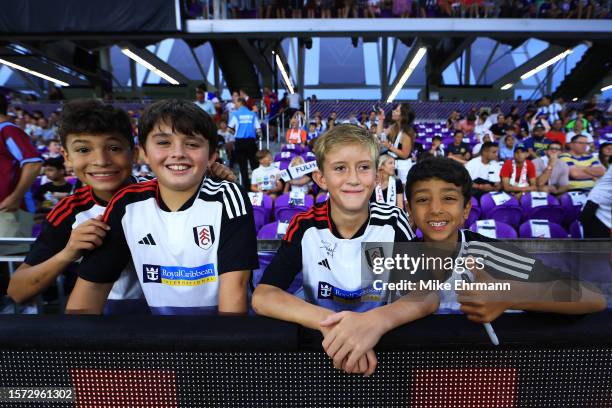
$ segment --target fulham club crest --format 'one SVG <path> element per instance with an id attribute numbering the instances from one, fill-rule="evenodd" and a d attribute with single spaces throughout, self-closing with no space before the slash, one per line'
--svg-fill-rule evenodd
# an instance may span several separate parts
<path id="1" fill-rule="evenodd" d="M 208 250 L 213 244 L 215 239 L 214 234 L 213 225 L 203 225 L 201 226 L 197 226 L 193 228 L 194 239 L 196 244 L 203 249 Z"/>

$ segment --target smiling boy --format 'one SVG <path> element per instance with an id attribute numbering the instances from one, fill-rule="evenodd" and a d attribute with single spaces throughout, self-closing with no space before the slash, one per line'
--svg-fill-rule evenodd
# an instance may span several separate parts
<path id="1" fill-rule="evenodd" d="M 298 323 L 308 328 L 319 330 L 324 336 L 324 349 L 334 361 L 334 366 L 350 373 L 372 374 L 378 364 L 373 348 L 383 334 L 400 325 L 432 313 L 437 307 L 437 301 L 403 302 L 398 301 L 387 304 L 385 295 L 369 293 L 362 282 L 361 264 L 367 262 L 361 243 L 381 243 L 406 242 L 414 237 L 407 217 L 402 209 L 386 204 L 368 202 L 376 184 L 376 163 L 378 156 L 378 144 L 368 131 L 353 125 L 338 125 L 318 138 L 314 148 L 318 167 L 313 176 L 316 183 L 329 192 L 329 201 L 315 205 L 312 209 L 293 218 L 281 245 L 254 292 L 253 307 L 258 314 Z M 299 271 L 303 274 L 304 300 L 286 291 Z"/>
<path id="2" fill-rule="evenodd" d="M 458 248 L 457 257 L 485 257 L 484 270 L 472 271 L 477 281 L 511 281 L 511 291 L 492 298 L 491 294 L 475 291 L 446 291 L 441 294 L 440 312 L 464 312 L 470 320 L 482 323 L 490 322 L 509 309 L 572 314 L 594 313 L 606 307 L 605 299 L 598 291 L 582 283 L 571 282 L 556 270 L 547 266 L 515 247 L 462 228 L 471 210 L 470 194 L 472 181 L 468 172 L 462 165 L 448 158 L 430 158 L 418 163 L 409 172 L 406 186 L 407 208 L 416 225 L 422 232 L 424 243 L 450 244 L 453 249 Z M 555 293 L 565 296 L 566 301 L 555 301 Z M 450 280 L 462 279 L 458 273 L 452 273 Z"/>
<path id="3" fill-rule="evenodd" d="M 246 287 L 251 270 L 258 266 L 255 229 L 250 201 L 245 193 L 236 184 L 224 181 L 215 182 L 205 176 L 216 142 L 216 129 L 211 118 L 192 103 L 176 100 L 163 100 L 150 105 L 139 122 L 139 140 L 145 160 L 157 176 L 156 180 L 127 187 L 117 193 L 110 202 L 102 220 L 110 227 L 101 246 L 86 256 L 78 269 L 79 277 L 67 306 L 67 313 L 100 313 L 104 300 L 124 265 L 132 261 L 149 307 L 154 314 L 246 313 Z"/>

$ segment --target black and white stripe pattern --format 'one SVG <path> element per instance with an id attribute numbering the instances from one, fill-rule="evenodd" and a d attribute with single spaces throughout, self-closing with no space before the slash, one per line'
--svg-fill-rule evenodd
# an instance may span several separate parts
<path id="1" fill-rule="evenodd" d="M 396 221 L 396 225 L 404 234 L 408 239 L 412 240 L 416 236 L 412 229 L 407 215 L 403 210 L 398 207 L 384 203 L 370 203 L 370 218 L 372 223 L 376 223 L 376 220 L 381 220 L 385 221 L 382 225 L 388 224 L 388 220 L 392 219 Z"/>
<path id="2" fill-rule="evenodd" d="M 232 219 L 236 217 L 247 215 L 247 208 L 242 194 L 237 184 L 227 181 L 213 182 L 210 178 L 206 178 L 202 184 L 201 191 L 202 192 L 208 195 L 215 196 L 222 192 L 222 196 L 224 207 L 229 219 Z"/>
<path id="3" fill-rule="evenodd" d="M 485 266 L 495 271 L 509 275 L 519 279 L 528 280 L 535 264 L 536 260 L 532 258 L 523 256 L 514 252 L 500 248 L 500 244 L 494 244 L 486 242 L 476 241 L 469 241 L 467 244 L 467 254 L 476 257 L 480 257 L 484 258 Z"/>

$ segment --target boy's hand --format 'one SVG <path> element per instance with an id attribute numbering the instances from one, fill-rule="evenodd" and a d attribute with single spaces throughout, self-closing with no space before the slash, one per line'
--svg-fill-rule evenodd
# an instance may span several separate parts
<path id="1" fill-rule="evenodd" d="M 509 301 L 511 292 L 468 290 L 457 290 L 457 300 L 461 305 L 460 310 L 467 315 L 468 319 L 474 322 L 481 323 L 488 323 L 494 320 L 502 314 L 506 310 L 512 307 L 512 302 Z M 474 282 L 500 282 L 492 277 L 482 269 L 470 269 L 474 277 Z"/>
<path id="2" fill-rule="evenodd" d="M 211 176 L 227 181 L 232 182 L 236 182 L 236 177 L 232 170 L 224 165 L 217 162 L 212 162 L 207 172 L 207 176 Z"/>
<path id="3" fill-rule="evenodd" d="M 63 259 L 69 262 L 76 262 L 82 255 L 83 251 L 92 250 L 101 245 L 106 234 L 106 232 L 111 228 L 101 221 L 102 217 L 100 214 L 98 217 L 89 220 L 81 224 L 71 232 L 70 238 L 64 249 L 60 253 Z"/>
<path id="4" fill-rule="evenodd" d="M 334 367 L 350 372 L 363 365 L 362 357 L 366 356 L 369 363 L 372 356 L 367 356 L 368 351 L 371 351 L 378 342 L 384 332 L 381 328 L 381 324 L 368 313 L 359 313 L 344 311 L 329 316 L 321 322 L 321 326 L 324 327 L 335 325 L 323 341 L 323 346 L 326 352 L 334 360 Z M 374 365 L 369 367 L 367 373 L 373 373 L 376 367 L 375 362 Z"/>

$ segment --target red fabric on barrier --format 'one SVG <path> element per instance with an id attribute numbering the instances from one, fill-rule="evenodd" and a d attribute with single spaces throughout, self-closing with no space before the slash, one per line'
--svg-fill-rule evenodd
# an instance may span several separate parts
<path id="1" fill-rule="evenodd" d="M 160 407 L 167 408 L 178 407 L 176 376 L 175 372 L 170 370 L 135 370 L 113 369 L 72 369 L 70 373 L 75 392 L 76 407 L 99 408 L 131 408 L 144 407 L 153 408 Z"/>
<path id="2" fill-rule="evenodd" d="M 494 368 L 440 368 L 436 369 L 413 369 L 412 385 L 410 393 L 411 407 L 416 408 L 452 408 L 456 407 L 469 408 L 510 408 L 516 406 L 518 389 L 517 385 L 518 371 L 513 368 L 498 369 Z"/>

